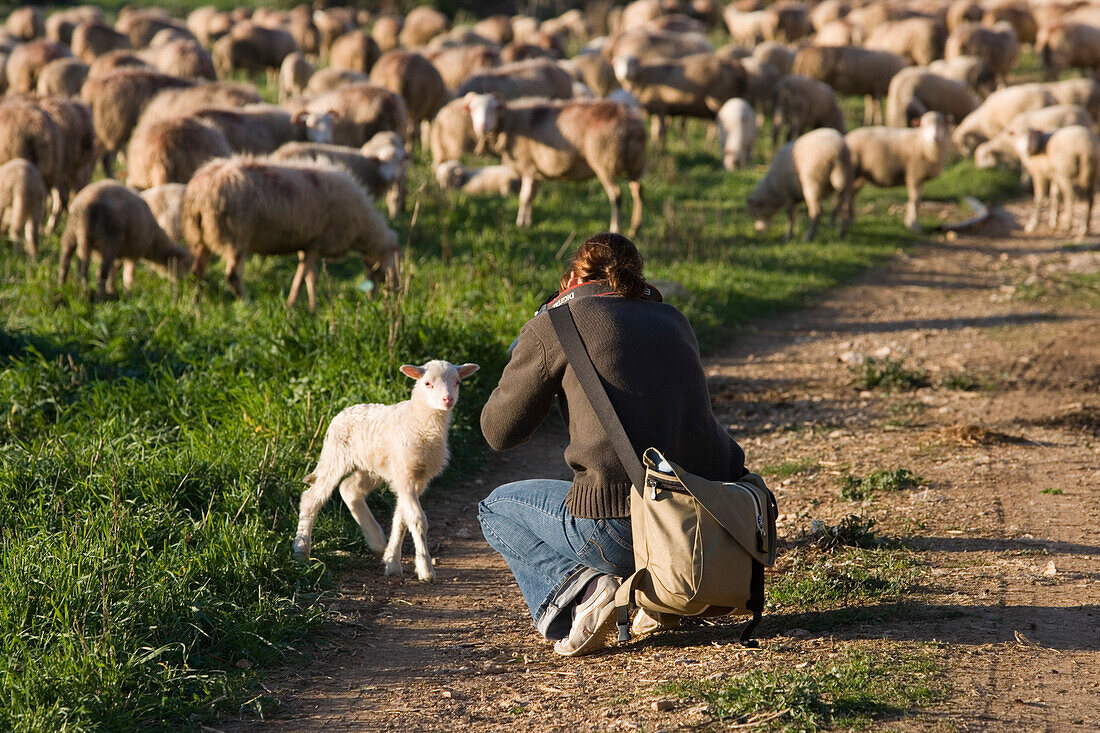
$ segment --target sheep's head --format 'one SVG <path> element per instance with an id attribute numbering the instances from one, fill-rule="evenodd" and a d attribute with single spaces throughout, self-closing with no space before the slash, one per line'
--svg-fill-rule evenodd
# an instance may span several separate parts
<path id="1" fill-rule="evenodd" d="M 918 125 L 927 142 L 940 149 L 946 150 L 950 142 L 948 118 L 939 112 L 930 111 L 923 114 L 920 119 Z"/>
<path id="2" fill-rule="evenodd" d="M 952 139 L 957 149 L 964 155 L 971 155 L 978 145 L 986 141 L 987 138 L 979 132 L 974 130 L 968 130 L 961 125 L 957 127 L 952 135 Z"/>
<path id="3" fill-rule="evenodd" d="M 777 209 L 777 207 L 769 203 L 764 197 L 760 196 L 755 190 L 746 200 L 747 210 L 753 220 L 755 231 L 762 232 L 766 230 Z"/>
<path id="4" fill-rule="evenodd" d="M 383 131 L 376 134 L 359 149 L 365 155 L 376 157 L 381 161 L 393 163 L 400 171 L 404 171 L 409 161 L 401 136 L 391 131 Z"/>
<path id="5" fill-rule="evenodd" d="M 1005 151 L 998 146 L 993 139 L 979 145 L 974 154 L 975 166 L 980 169 L 991 169 L 1007 163 Z"/>
<path id="6" fill-rule="evenodd" d="M 459 394 L 459 381 L 478 371 L 479 365 L 472 363 L 457 365 L 441 360 L 432 360 L 421 366 L 405 364 L 400 367 L 400 372 L 408 377 L 416 380 L 413 390 L 413 398 L 423 400 L 434 410 L 449 411 L 456 405 Z"/>
<path id="7" fill-rule="evenodd" d="M 613 66 L 614 73 L 619 82 L 624 85 L 636 79 L 641 64 L 638 58 L 630 54 L 625 54 L 614 59 Z"/>
<path id="8" fill-rule="evenodd" d="M 436 180 L 441 189 L 453 189 L 461 187 L 463 176 L 463 171 L 461 163 L 452 160 L 443 162 L 436 170 Z"/>
<path id="9" fill-rule="evenodd" d="M 333 111 L 323 112 L 299 112 L 293 117 L 293 122 L 304 127 L 306 140 L 313 143 L 332 144 L 334 137 L 334 128 L 338 118 L 337 113 Z"/>
<path id="10" fill-rule="evenodd" d="M 475 136 L 480 140 L 499 131 L 502 111 L 506 104 L 506 100 L 500 94 L 482 94 L 470 93 L 466 95 L 463 107 L 469 114 Z"/>

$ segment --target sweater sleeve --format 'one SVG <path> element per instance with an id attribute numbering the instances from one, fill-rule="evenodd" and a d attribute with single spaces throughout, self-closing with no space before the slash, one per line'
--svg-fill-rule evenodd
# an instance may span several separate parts
<path id="1" fill-rule="evenodd" d="M 545 348 L 529 322 L 522 329 L 510 359 L 503 371 L 500 381 L 483 408 L 480 419 L 482 432 L 489 445 L 495 450 L 506 450 L 527 442 L 547 415 L 555 397 L 561 389 L 561 378 L 552 379 L 548 369 Z"/>

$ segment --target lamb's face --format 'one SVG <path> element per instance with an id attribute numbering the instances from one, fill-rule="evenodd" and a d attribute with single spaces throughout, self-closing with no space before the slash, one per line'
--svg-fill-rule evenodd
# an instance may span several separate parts
<path id="1" fill-rule="evenodd" d="M 479 369 L 479 365 L 470 363 L 459 365 L 455 365 L 445 361 L 433 360 L 422 366 L 404 365 L 399 369 L 404 375 L 417 380 L 414 390 L 414 399 L 418 398 L 426 402 L 430 408 L 442 411 L 449 411 L 456 405 L 458 397 L 460 380 L 471 375 Z"/>
<path id="2" fill-rule="evenodd" d="M 754 229 L 758 232 L 764 232 L 767 228 L 771 219 L 774 215 L 774 209 L 766 205 L 764 201 L 753 194 L 746 199 L 747 209 L 754 223 Z"/>
<path id="3" fill-rule="evenodd" d="M 305 114 L 304 119 L 307 140 L 312 143 L 331 144 L 334 138 L 334 128 L 337 117 L 335 113 L 331 111 L 317 113 L 313 112 Z"/>
<path id="4" fill-rule="evenodd" d="M 636 78 L 640 65 L 639 59 L 632 55 L 628 54 L 614 58 L 613 69 L 616 77 L 621 84 L 627 84 Z"/>

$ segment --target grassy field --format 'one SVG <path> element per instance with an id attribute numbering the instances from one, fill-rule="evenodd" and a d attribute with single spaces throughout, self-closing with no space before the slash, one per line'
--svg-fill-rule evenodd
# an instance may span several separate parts
<path id="1" fill-rule="evenodd" d="M 505 362 L 505 348 L 557 280 L 574 245 L 608 224 L 608 202 L 599 184 L 546 184 L 537 198 L 531 230 L 515 229 L 516 200 L 441 194 L 421 158 L 412 171 L 409 210 L 393 223 L 406 247 L 407 296 L 369 300 L 361 268 L 349 261 L 325 266 L 317 314 L 282 307 L 294 265 L 289 258 L 250 261 L 245 274 L 251 298 L 241 303 L 224 296 L 219 266 L 208 272 L 205 297 L 196 305 L 191 283 L 173 284 L 141 270 L 131 295 L 92 306 L 80 284 L 56 285 L 58 237 L 49 237 L 38 262 L 28 268 L 5 242 L 0 257 L 0 728 L 17 730 L 152 729 L 199 725 L 222 710 L 249 704 L 259 671 L 294 654 L 294 641 L 323 622 L 320 603 L 340 550 L 363 551 L 357 530 L 341 506 L 329 505 L 315 528 L 314 565 L 299 567 L 289 557 L 298 496 L 328 420 L 349 403 L 403 399 L 410 387 L 396 367 L 433 358 L 481 363 L 459 403 L 453 436 L 454 463 L 439 483 L 460 481 L 476 468 L 482 451 L 476 416 Z M 754 235 L 743 203 L 765 166 L 732 174 L 722 171 L 701 124 L 692 124 L 686 141 L 674 136 L 666 154 L 650 153 L 644 226 L 638 237 L 650 277 L 673 281 L 687 293 L 671 299 L 688 314 L 708 351 L 720 348 L 734 330 L 842 281 L 911 241 L 898 208 L 904 192 L 868 190 L 859 196 L 852 238 L 841 243 L 826 225 L 816 243 L 782 242 L 783 223 L 777 220 L 765 235 Z M 964 161 L 926 189 L 928 199 L 996 198 L 1014 189 L 1014 175 L 976 170 Z M 374 510 L 387 517 L 386 497 L 375 496 Z"/>

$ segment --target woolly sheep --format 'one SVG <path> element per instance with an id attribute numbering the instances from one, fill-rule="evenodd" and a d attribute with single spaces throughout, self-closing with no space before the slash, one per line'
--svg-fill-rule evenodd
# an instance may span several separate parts
<path id="1" fill-rule="evenodd" d="M 744 99 L 734 98 L 727 101 L 720 109 L 717 116 L 720 144 L 723 156 L 723 165 L 728 171 L 751 165 L 753 148 L 756 137 L 756 125 L 755 114 L 751 106 Z"/>
<path id="2" fill-rule="evenodd" d="M 400 45 L 409 49 L 424 46 L 434 37 L 446 32 L 450 25 L 448 19 L 440 12 L 427 6 L 418 6 L 410 11 L 406 16 L 399 35 Z"/>
<path id="3" fill-rule="evenodd" d="M 281 108 L 271 105 L 260 104 L 239 108 L 210 107 L 190 112 L 191 117 L 221 132 L 234 153 L 268 154 L 287 142 L 300 141 L 328 143 L 332 141 L 336 117 L 332 112 L 299 112 L 292 114 Z"/>
<path id="4" fill-rule="evenodd" d="M 1077 68 L 1094 75 L 1100 72 L 1100 27 L 1078 22 L 1059 22 L 1043 27 L 1039 30 L 1036 41 L 1036 51 L 1047 80 L 1056 80 L 1065 69 Z"/>
<path id="5" fill-rule="evenodd" d="M 994 136 L 1014 117 L 1019 113 L 1056 104 L 1058 101 L 1051 92 L 1039 84 L 1021 84 L 996 91 L 984 100 L 981 105 L 959 123 L 952 135 L 955 146 L 963 155 L 970 155 L 978 145 Z"/>
<path id="6" fill-rule="evenodd" d="M 375 199 L 380 199 L 403 177 L 405 169 L 404 149 L 401 143 L 399 157 L 391 155 L 383 159 L 374 155 L 365 154 L 362 149 L 356 149 L 337 145 L 303 142 L 291 142 L 283 145 L 269 157 L 274 161 L 286 161 L 303 160 L 327 162 L 344 167 Z M 389 208 L 390 217 L 395 217 L 398 213 L 396 203 Z"/>
<path id="7" fill-rule="evenodd" d="M 511 100 L 528 97 L 540 97 L 554 99 L 570 99 L 573 95 L 573 79 L 569 73 L 552 61 L 544 59 L 534 60 L 505 65 L 476 74 L 468 78 L 456 91 L 456 98 L 468 93 L 489 94 L 497 94 Z"/>
<path id="8" fill-rule="evenodd" d="M 381 55 L 378 45 L 371 36 L 360 31 L 350 31 L 334 40 L 329 51 L 329 62 L 331 68 L 358 72 L 365 74 L 369 73 Z"/>
<path id="9" fill-rule="evenodd" d="M 128 36 L 132 47 L 136 49 L 146 48 L 156 34 L 165 29 L 175 29 L 189 34 L 185 24 L 167 15 L 166 11 L 156 8 L 138 8 L 120 14 L 114 29 Z"/>
<path id="10" fill-rule="evenodd" d="M 38 76 L 43 68 L 50 62 L 56 59 L 70 57 L 71 53 L 66 46 L 46 39 L 39 39 L 15 46 L 9 57 L 6 68 L 9 93 L 29 93 L 35 91 Z"/>
<path id="11" fill-rule="evenodd" d="M 567 61 L 562 62 L 562 66 L 573 75 L 575 79 L 586 84 L 596 96 L 605 98 L 620 86 L 610 63 L 599 53 L 578 54 Z"/>
<path id="12" fill-rule="evenodd" d="M 632 55 L 644 62 L 661 60 L 714 52 L 714 47 L 706 37 L 696 34 L 682 34 L 642 30 L 636 30 L 618 34 L 608 39 L 601 49 L 601 53 L 611 64 L 620 55 Z"/>
<path id="13" fill-rule="evenodd" d="M 301 162 L 273 163 L 245 156 L 211 160 L 192 176 L 184 196 L 182 224 L 186 242 L 195 256 L 194 275 L 201 281 L 211 254 L 217 254 L 226 261 L 226 283 L 235 296 L 244 298 L 243 268 L 249 253 L 265 255 L 298 253 L 299 263 L 286 304 L 292 308 L 304 280 L 311 312 L 316 308 L 316 269 L 319 258 L 342 258 L 350 252 L 359 253 L 374 284 L 397 284 L 400 252 L 396 234 L 387 226 L 368 195 L 347 172 L 331 165 Z"/>
<path id="14" fill-rule="evenodd" d="M 829 23 L 820 28 L 813 37 L 813 44 L 821 46 L 859 46 L 861 41 L 861 35 L 851 23 L 843 20 L 838 20 Z"/>
<path id="15" fill-rule="evenodd" d="M 143 123 L 156 119 L 164 119 L 186 115 L 207 108 L 243 108 L 249 105 L 262 103 L 253 85 L 227 82 L 212 82 L 161 91 L 149 102 L 139 118 L 139 123 Z"/>
<path id="16" fill-rule="evenodd" d="M 752 51 L 751 56 L 761 62 L 773 65 L 784 75 L 791 73 L 796 53 L 797 52 L 779 43 L 769 41 L 757 45 Z"/>
<path id="17" fill-rule="evenodd" d="M 8 16 L 5 26 L 7 31 L 13 36 L 25 41 L 29 41 L 45 36 L 45 23 L 42 8 L 32 5 L 15 8 Z"/>
<path id="18" fill-rule="evenodd" d="M 514 40 L 514 35 L 510 19 L 507 15 L 494 15 L 482 19 L 475 23 L 473 27 L 474 32 L 500 46 L 504 46 Z"/>
<path id="19" fill-rule="evenodd" d="M 521 182 L 520 176 L 508 166 L 498 165 L 475 168 L 464 167 L 459 161 L 452 160 L 444 163 L 435 170 L 436 180 L 441 189 L 457 189 L 469 194 L 497 194 L 503 196 L 519 193 Z"/>
<path id="20" fill-rule="evenodd" d="M 441 76 L 448 90 L 455 90 L 469 77 L 479 72 L 500 66 L 502 62 L 498 50 L 478 44 L 445 48 L 426 52 L 425 56 L 431 61 Z"/>
<path id="21" fill-rule="evenodd" d="M 441 75 L 428 59 L 417 53 L 399 50 L 393 50 L 380 57 L 371 71 L 370 78 L 371 83 L 399 95 L 405 100 L 407 109 L 407 130 L 405 134 L 406 143 L 411 146 L 417 128 L 423 128 L 423 138 L 427 140 L 427 126 L 442 107 L 448 100 L 447 88 Z"/>
<path id="22" fill-rule="evenodd" d="M 181 38 L 137 52 L 139 58 L 163 73 L 183 78 L 215 80 L 216 76 L 213 61 L 209 53 L 195 40 L 188 38 Z"/>
<path id="23" fill-rule="evenodd" d="M 179 117 L 166 119 L 157 119 L 138 125 L 131 137 L 127 151 L 127 185 L 138 190 L 169 183 L 186 183 L 207 160 L 218 157 L 229 157 L 233 152 L 224 134 L 218 129 L 202 120 L 189 117 Z"/>
<path id="24" fill-rule="evenodd" d="M 1019 43 L 1012 27 L 1006 23 L 1001 23 L 991 28 L 974 24 L 965 24 L 956 29 L 948 38 L 946 42 L 944 56 L 948 60 L 961 56 L 977 56 L 989 63 L 1001 87 L 1007 83 L 1007 75 L 1016 61 L 1019 51 Z"/>
<path id="25" fill-rule="evenodd" d="M 77 25 L 72 32 L 71 48 L 73 55 L 85 63 L 90 64 L 99 57 L 112 51 L 128 51 L 132 48 L 129 39 L 126 35 L 118 32 L 108 25 L 101 22 L 90 22 Z"/>
<path id="26" fill-rule="evenodd" d="M 139 259 L 145 260 L 172 279 L 180 279 L 191 265 L 192 257 L 186 250 L 171 240 L 156 222 L 148 206 L 139 195 L 114 181 L 104 180 L 87 186 L 73 200 L 66 228 L 61 241 L 59 284 L 66 282 L 72 256 L 76 254 L 79 264 L 79 275 L 82 283 L 87 283 L 91 251 L 99 252 L 101 260 L 96 296 L 99 300 L 116 292 L 117 261 L 122 260 L 124 290 L 128 292 L 131 287 L 135 262 Z"/>
<path id="27" fill-rule="evenodd" d="M 186 24 L 191 33 L 204 45 L 208 47 L 222 37 L 228 34 L 232 26 L 232 19 L 228 13 L 220 10 L 213 6 L 202 6 L 191 11 L 187 17 Z"/>
<path id="28" fill-rule="evenodd" d="M 1020 43 L 1025 44 L 1032 44 L 1036 42 L 1038 26 L 1035 17 L 1029 8 L 1023 3 L 1016 0 L 1004 0 L 986 6 L 982 19 L 983 25 L 992 26 L 1002 22 L 1009 24 L 1014 30 Z"/>
<path id="29" fill-rule="evenodd" d="M 1031 232 L 1037 227 L 1042 205 L 1050 188 L 1050 228 L 1058 228 L 1058 198 L 1060 193 L 1066 212 L 1066 231 L 1072 231 L 1077 200 L 1081 196 L 1086 200 L 1086 215 L 1078 232 L 1079 237 L 1087 235 L 1091 229 L 1091 217 L 1100 169 L 1100 140 L 1090 128 L 1078 125 L 1061 128 L 1048 134 L 1027 128 L 1009 133 L 1021 163 L 1031 178 L 1034 194 L 1033 211 L 1024 230 Z"/>
<path id="30" fill-rule="evenodd" d="M 398 177 L 391 186 L 387 198 L 387 204 L 391 217 L 396 216 L 397 212 L 404 211 L 405 205 L 407 182 L 407 170 L 410 159 L 401 136 L 392 131 L 380 131 L 373 136 L 358 149 L 363 156 L 373 157 L 384 163 L 390 163 L 396 166 L 398 170 Z"/>
<path id="31" fill-rule="evenodd" d="M 907 65 L 906 61 L 893 53 L 853 47 L 830 47 L 809 45 L 799 49 L 791 69 L 793 73 L 821 81 L 829 85 L 839 94 L 865 96 L 864 124 L 868 124 L 885 117 L 881 102 L 887 97 L 891 79 Z"/>
<path id="32" fill-rule="evenodd" d="M 777 36 L 779 19 L 777 13 L 772 9 L 750 11 L 746 12 L 739 10 L 733 5 L 728 5 L 724 10 L 722 15 L 730 36 L 734 42 L 746 45 L 753 46 L 767 40 L 774 40 Z"/>
<path id="33" fill-rule="evenodd" d="M 311 79 L 315 72 L 315 67 L 307 60 L 306 55 L 299 51 L 288 55 L 281 64 L 278 79 L 279 100 L 283 101 L 292 96 L 304 94 Z"/>
<path id="34" fill-rule="evenodd" d="M 942 56 L 946 38 L 946 27 L 932 19 L 921 17 L 914 17 L 886 23 L 875 28 L 866 38 L 863 44 L 865 48 L 890 52 L 902 57 L 912 64 L 925 65 Z"/>
<path id="35" fill-rule="evenodd" d="M 619 232 L 621 191 L 615 179 L 624 175 L 629 181 L 633 204 L 630 231 L 635 232 L 640 224 L 642 212 L 641 178 L 646 163 L 644 123 L 635 111 L 623 105 L 607 101 L 587 101 L 508 103 L 500 95 L 477 95 L 468 101 L 475 134 L 482 140 L 487 140 L 494 153 L 503 156 L 522 178 L 517 226 L 530 226 L 532 203 L 539 181 L 547 179 L 584 180 L 594 176 L 600 180 L 610 200 L 612 209 L 610 231 Z"/>
<path id="36" fill-rule="evenodd" d="M 788 218 L 787 239 L 793 238 L 795 210 L 798 202 L 805 201 L 809 220 L 806 239 L 812 241 L 816 233 L 824 199 L 836 192 L 837 200 L 833 221 L 843 211 L 840 237 L 845 237 L 854 217 L 853 200 L 853 171 L 851 157 L 842 134 L 834 129 L 818 129 L 807 133 L 778 150 L 768 171 L 747 199 L 747 208 L 757 231 L 764 231 L 777 211 L 786 210 Z"/>
<path id="37" fill-rule="evenodd" d="M 419 581 L 434 581 L 435 573 L 426 538 L 427 522 L 419 500 L 429 482 L 443 470 L 449 459 L 447 440 L 454 407 L 459 396 L 459 382 L 479 370 L 476 363 L 457 365 L 433 359 L 422 366 L 402 365 L 400 372 L 416 381 L 410 399 L 393 405 L 361 404 L 342 409 L 328 426 L 316 468 L 303 480 L 310 486 L 303 492 L 293 554 L 302 562 L 310 556 L 312 528 L 319 511 L 336 487 L 358 524 L 371 551 L 382 555 L 386 575 L 401 574 L 401 548 L 406 530 L 411 531 L 416 551 L 415 567 Z M 384 545 L 384 534 L 366 504 L 366 495 L 385 482 L 397 497 L 389 541 Z"/>
<path id="38" fill-rule="evenodd" d="M 398 47 L 399 41 L 399 36 L 403 26 L 403 21 L 400 17 L 391 15 L 384 15 L 376 18 L 371 30 L 371 35 L 382 53 Z"/>
<path id="39" fill-rule="evenodd" d="M 21 158 L 17 158 L 0 165 L 0 228 L 8 232 L 12 241 L 23 245 L 29 259 L 37 257 L 40 227 L 44 216 L 47 194 L 46 186 L 36 167 L 28 161 Z"/>
<path id="40" fill-rule="evenodd" d="M 401 96 L 390 91 L 367 83 L 359 83 L 346 86 L 310 97 L 289 100 L 284 106 L 293 113 L 301 111 L 318 113 L 331 112 L 336 115 L 332 133 L 331 143 L 356 147 L 361 146 L 380 131 L 392 131 L 402 135 L 406 134 L 408 114 L 406 104 Z"/>
<path id="41" fill-rule="evenodd" d="M 432 122 L 429 137 L 429 146 L 431 153 L 433 167 L 437 167 L 445 161 L 460 159 L 465 152 L 474 152 L 478 145 L 478 138 L 474 132 L 469 110 L 469 101 L 478 95 L 471 92 L 448 103 L 441 109 Z"/>
<path id="42" fill-rule="evenodd" d="M 1045 133 L 1072 125 L 1094 126 L 1094 119 L 1083 107 L 1073 104 L 1060 104 L 1024 112 L 1015 116 L 1004 129 L 991 139 L 978 146 L 974 153 L 975 167 L 986 169 L 1008 165 L 1019 161 L 1012 137 L 1026 129 L 1030 129 Z"/>
<path id="43" fill-rule="evenodd" d="M 323 57 L 328 55 L 335 40 L 346 32 L 353 30 L 360 25 L 356 18 L 347 12 L 350 8 L 331 7 L 326 9 L 313 11 L 310 15 L 310 19 L 318 34 L 317 47 L 314 51 L 310 51 L 303 47 L 302 50 L 312 54 L 318 54 Z"/>
<path id="44" fill-rule="evenodd" d="M 364 83 L 369 83 L 369 76 L 360 72 L 338 69 L 328 67 L 317 71 L 309 78 L 305 91 L 305 95 L 315 95 L 352 85 Z"/>
<path id="45" fill-rule="evenodd" d="M 24 158 L 36 166 L 47 188 L 55 188 L 61 185 L 64 161 L 63 133 L 53 116 L 32 100 L 25 99 L 7 100 L 0 104 L 0 164 L 18 158 Z"/>
<path id="46" fill-rule="evenodd" d="M 857 189 L 863 181 L 882 187 L 905 184 L 908 198 L 904 224 L 911 230 L 919 232 L 918 211 L 922 184 L 940 175 L 950 148 L 950 141 L 947 118 L 939 112 L 930 111 L 923 114 L 917 127 L 904 129 L 889 127 L 863 127 L 849 132 L 844 139 L 850 153 Z"/>
<path id="47" fill-rule="evenodd" d="M 97 155 L 95 133 L 91 109 L 78 99 L 58 97 L 39 97 L 34 104 L 52 118 L 59 131 L 61 140 L 61 159 L 51 183 L 53 190 L 53 205 L 46 230 L 52 233 L 56 229 L 59 213 L 68 206 L 70 196 L 84 187 L 91 179 Z"/>
<path id="48" fill-rule="evenodd" d="M 996 87 L 996 80 L 993 70 L 985 60 L 975 56 L 968 56 L 964 55 L 955 57 L 949 60 L 944 59 L 936 60 L 924 68 L 928 71 L 944 78 L 950 79 L 964 83 L 976 94 L 982 97 L 988 96 Z"/>
<path id="49" fill-rule="evenodd" d="M 1084 107 L 1095 120 L 1100 121 L 1100 82 L 1090 78 L 1073 78 L 1060 81 L 1043 83 L 1042 88 L 1049 92 L 1058 104 L 1076 104 Z"/>
<path id="50" fill-rule="evenodd" d="M 983 16 L 983 10 L 981 6 L 970 0 L 956 0 L 948 6 L 945 18 L 946 26 L 949 33 L 953 33 L 959 26 L 969 23 L 977 23 L 981 21 Z"/>
<path id="51" fill-rule="evenodd" d="M 154 70 L 146 62 L 129 51 L 121 50 L 109 52 L 97 58 L 89 64 L 88 78 L 97 78 L 117 69 L 124 68 L 142 68 L 148 70 Z"/>
<path id="52" fill-rule="evenodd" d="M 832 88 L 822 82 L 799 75 L 791 74 L 781 79 L 777 85 L 774 102 L 772 134 L 773 145 L 778 141 L 781 133 L 785 131 L 786 139 L 790 141 L 798 137 L 805 131 L 819 127 L 831 127 L 842 133 L 847 129 L 844 116 Z"/>
<path id="53" fill-rule="evenodd" d="M 81 23 L 103 21 L 103 11 L 97 7 L 85 5 L 52 12 L 46 20 L 45 25 L 46 37 L 53 41 L 72 46 L 72 35 L 75 28 Z"/>
<path id="54" fill-rule="evenodd" d="M 141 198 L 145 201 L 157 222 L 171 240 L 178 243 L 183 242 L 182 221 L 182 212 L 183 196 L 187 186 L 182 183 L 167 183 L 157 186 L 151 187 L 140 193 Z"/>
<path id="55" fill-rule="evenodd" d="M 980 105 L 980 100 L 964 82 L 946 78 L 927 70 L 927 67 L 912 67 L 901 70 L 891 81 L 887 97 L 885 122 L 888 126 L 903 128 L 929 111 L 939 112 L 955 120 L 962 120 Z"/>
<path id="56" fill-rule="evenodd" d="M 53 60 L 44 66 L 38 76 L 36 87 L 37 94 L 46 96 L 55 95 L 68 97 L 79 96 L 82 87 L 87 78 L 89 67 L 76 59 L 67 57 Z"/>

